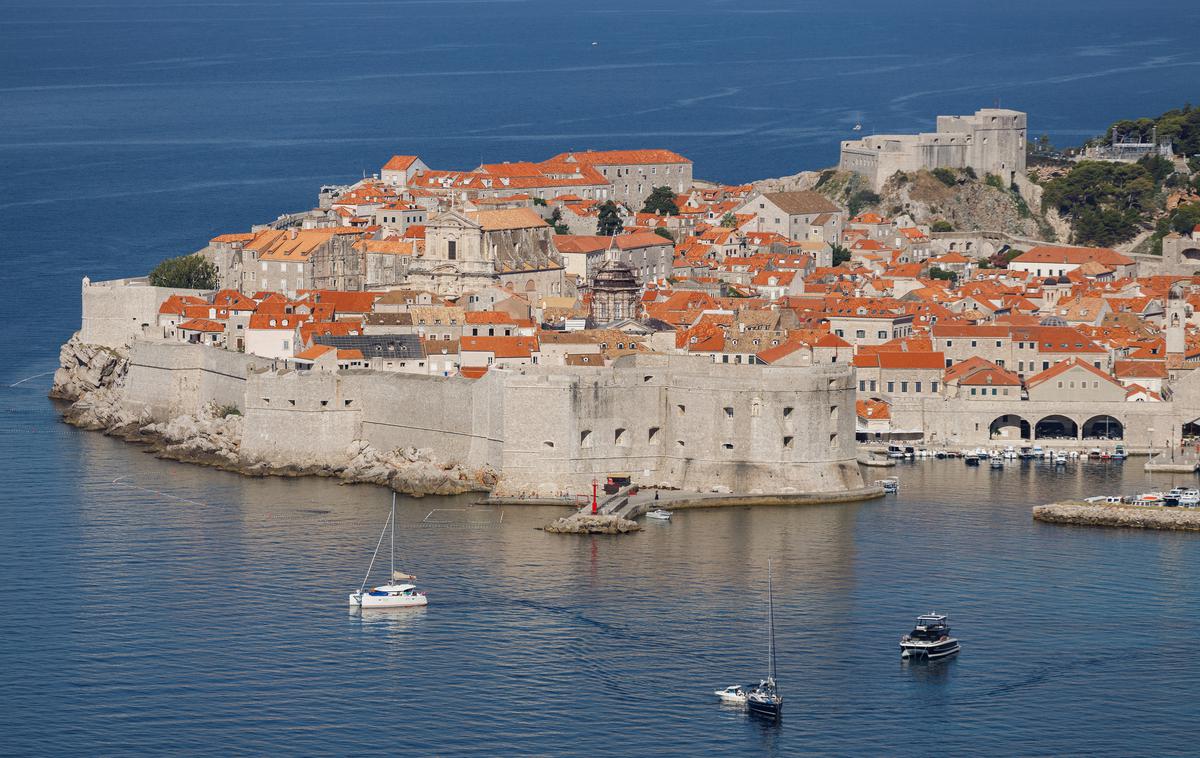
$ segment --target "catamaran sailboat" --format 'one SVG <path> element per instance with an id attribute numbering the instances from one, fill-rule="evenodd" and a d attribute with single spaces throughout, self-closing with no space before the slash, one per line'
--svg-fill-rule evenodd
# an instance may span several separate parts
<path id="1" fill-rule="evenodd" d="M 776 660 L 773 617 L 773 599 L 771 563 L 768 559 L 768 651 L 769 657 L 767 678 L 763 680 L 746 695 L 746 702 L 749 712 L 774 719 L 780 719 L 782 712 L 783 697 L 779 692 L 775 679 L 776 673 Z"/>
<path id="2" fill-rule="evenodd" d="M 416 590 L 416 586 L 411 583 L 417 577 L 395 569 L 395 518 L 396 496 L 393 492 L 391 512 L 385 524 L 378 543 L 359 591 L 349 594 L 349 604 L 362 608 L 385 608 L 425 606 L 428 602 L 425 594 Z M 369 591 L 364 591 L 383 539 L 389 530 L 389 524 L 391 529 L 391 564 L 390 583 L 374 587 Z"/>

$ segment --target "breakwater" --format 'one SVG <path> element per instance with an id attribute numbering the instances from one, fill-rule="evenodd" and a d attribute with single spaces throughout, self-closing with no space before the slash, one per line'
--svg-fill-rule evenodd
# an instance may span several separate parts
<path id="1" fill-rule="evenodd" d="M 1159 507 L 1115 504 L 1098 504 L 1068 501 L 1038 506 L 1032 509 L 1033 520 L 1049 523 L 1089 526 L 1100 526 L 1183 531 L 1200 531 L 1200 509 Z"/>

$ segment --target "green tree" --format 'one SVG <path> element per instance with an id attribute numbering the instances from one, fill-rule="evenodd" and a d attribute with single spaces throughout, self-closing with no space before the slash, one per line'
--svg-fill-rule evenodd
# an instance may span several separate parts
<path id="1" fill-rule="evenodd" d="M 1071 220 L 1077 243 L 1107 246 L 1127 240 L 1136 235 L 1140 224 L 1145 221 L 1145 215 L 1156 209 L 1158 191 L 1150 171 L 1143 165 L 1093 161 L 1084 161 L 1075 165 L 1070 172 L 1045 184 L 1044 207 L 1056 207 L 1059 212 Z"/>
<path id="2" fill-rule="evenodd" d="M 928 276 L 933 279 L 943 280 L 956 281 L 958 277 L 956 273 L 934 266 L 929 269 Z"/>
<path id="3" fill-rule="evenodd" d="M 676 241 L 673 233 L 668 229 L 664 227 L 657 227 L 654 229 L 654 233 L 672 242 Z"/>
<path id="4" fill-rule="evenodd" d="M 736 228 L 738 223 L 735 214 L 731 212 L 726 212 L 720 222 L 720 226 L 724 228 Z"/>
<path id="5" fill-rule="evenodd" d="M 621 233 L 623 227 L 623 223 L 620 216 L 617 204 L 614 201 L 610 200 L 605 202 L 598 207 L 598 215 L 597 234 L 603 236 L 614 236 Z"/>
<path id="6" fill-rule="evenodd" d="M 548 222 L 553 228 L 555 234 L 562 235 L 566 235 L 570 233 L 568 226 L 563 222 L 561 208 L 555 207 L 550 216 Z"/>
<path id="7" fill-rule="evenodd" d="M 931 231 L 937 233 L 950 232 L 954 230 L 953 225 L 949 222 L 945 220 L 936 220 L 931 226 Z"/>
<path id="8" fill-rule="evenodd" d="M 881 200 L 880 196 L 876 193 L 870 190 L 863 189 L 856 192 L 851 195 L 848 200 L 848 209 L 851 216 L 857 216 L 861 211 L 870 206 L 878 204 Z"/>
<path id="9" fill-rule="evenodd" d="M 1145 168 L 1147 172 L 1156 184 L 1161 184 L 1165 179 L 1173 174 L 1175 170 L 1174 165 L 1171 161 L 1159 155 L 1148 155 L 1138 160 L 1138 164 Z"/>
<path id="10" fill-rule="evenodd" d="M 1190 234 L 1194 228 L 1200 225 L 1200 202 L 1178 206 L 1172 214 L 1170 218 L 1170 228 L 1174 231 L 1182 235 Z"/>
<path id="11" fill-rule="evenodd" d="M 841 245 L 835 243 L 831 245 L 832 251 L 832 262 L 834 266 L 838 266 L 847 263 L 851 260 L 851 254 L 849 250 Z"/>
<path id="12" fill-rule="evenodd" d="M 951 170 L 947 168 L 936 168 L 931 171 L 932 175 L 948 187 L 954 187 L 958 181 L 956 174 Z"/>
<path id="13" fill-rule="evenodd" d="M 183 288 L 209 290 L 217 288 L 217 271 L 213 264 L 198 254 L 193 254 L 164 260 L 149 273 L 150 285 L 160 287 Z"/>
<path id="14" fill-rule="evenodd" d="M 679 210 L 675 202 L 675 194 L 669 186 L 654 187 L 651 193 L 647 198 L 642 209 L 642 213 L 653 213 L 659 215 L 679 215 Z"/>

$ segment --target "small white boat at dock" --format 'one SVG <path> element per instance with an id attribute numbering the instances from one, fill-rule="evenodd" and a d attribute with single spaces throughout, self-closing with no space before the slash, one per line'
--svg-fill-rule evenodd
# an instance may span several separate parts
<path id="1" fill-rule="evenodd" d="M 657 509 L 648 512 L 646 515 L 647 518 L 652 519 L 668 521 L 670 520 L 673 514 L 669 511 L 661 509 Z"/>

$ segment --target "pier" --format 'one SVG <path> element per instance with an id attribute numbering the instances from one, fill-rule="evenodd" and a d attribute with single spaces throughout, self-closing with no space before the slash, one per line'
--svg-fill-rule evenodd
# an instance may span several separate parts
<path id="1" fill-rule="evenodd" d="M 1120 504 L 1096 504 L 1074 501 L 1069 501 L 1038 506 L 1032 509 L 1033 520 L 1049 523 L 1086 526 L 1100 526 L 1185 531 L 1200 531 L 1200 509 L 1177 507 L 1164 507 Z"/>

